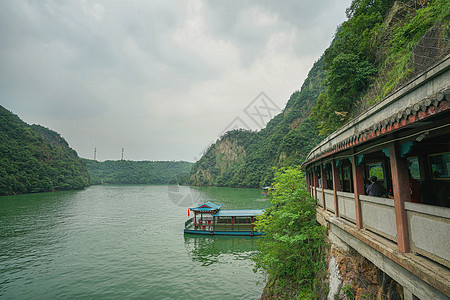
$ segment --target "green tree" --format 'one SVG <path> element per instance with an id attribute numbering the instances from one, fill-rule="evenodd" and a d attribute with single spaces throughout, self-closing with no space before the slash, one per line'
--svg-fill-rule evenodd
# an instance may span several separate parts
<path id="1" fill-rule="evenodd" d="M 273 292 L 279 296 L 289 297 L 293 295 L 282 295 L 287 290 L 296 290 L 299 299 L 315 299 L 316 295 L 314 289 L 316 274 L 323 266 L 324 228 L 317 223 L 315 217 L 315 203 L 305 190 L 305 181 L 304 176 L 299 168 L 279 169 L 275 174 L 274 190 L 271 194 L 271 207 L 265 210 L 264 214 L 257 219 L 256 229 L 265 233 L 259 243 L 258 253 L 255 257 L 256 267 L 267 271 L 272 281 L 277 283 L 277 287 Z"/>

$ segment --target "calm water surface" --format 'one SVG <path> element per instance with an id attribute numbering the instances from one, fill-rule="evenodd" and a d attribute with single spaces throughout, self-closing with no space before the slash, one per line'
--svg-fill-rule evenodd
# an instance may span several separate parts
<path id="1" fill-rule="evenodd" d="M 224 208 L 266 208 L 270 203 L 259 195 L 261 190 L 217 188 L 197 188 L 170 186 L 95 186 L 83 191 L 36 194 L 7 197 L 0 197 L 0 299 L 84 299 L 89 298 L 106 299 L 256 299 L 260 297 L 263 287 L 264 275 L 252 271 L 253 264 L 250 259 L 256 248 L 257 237 L 230 237 L 183 235 L 184 222 L 187 218 L 187 208 L 208 201 L 224 204 Z"/>

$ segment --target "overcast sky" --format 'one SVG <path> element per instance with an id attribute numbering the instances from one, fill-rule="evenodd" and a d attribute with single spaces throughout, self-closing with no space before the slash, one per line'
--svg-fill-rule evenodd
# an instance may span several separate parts
<path id="1" fill-rule="evenodd" d="M 204 149 L 218 138 L 223 131 L 237 126 L 259 129 L 278 108 L 282 109 L 293 92 L 299 89 L 312 65 L 329 45 L 338 25 L 346 20 L 345 11 L 351 0 L 243 1 L 216 0 L 212 1 L 169 1 L 165 0 L 119 1 L 106 0 L 102 1 L 38 1 L 0 0 L 0 104 L 19 116 L 26 122 L 39 124 L 59 132 L 83 158 L 92 158 L 97 147 L 97 160 L 121 159 L 121 149 L 125 147 L 124 158 L 132 160 L 197 160 Z"/>

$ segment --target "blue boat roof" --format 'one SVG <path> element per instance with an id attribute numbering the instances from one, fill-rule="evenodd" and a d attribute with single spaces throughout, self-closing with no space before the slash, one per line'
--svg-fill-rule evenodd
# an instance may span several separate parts
<path id="1" fill-rule="evenodd" d="M 216 204 L 212 202 L 208 202 L 204 204 L 202 204 L 194 208 L 190 208 L 190 210 L 200 212 L 209 212 L 218 210 L 224 205 L 222 204 Z"/>
<path id="2" fill-rule="evenodd" d="M 220 210 L 214 214 L 212 215 L 215 217 L 252 217 L 257 216 L 263 214 L 264 210 L 265 209 L 229 209 L 225 210 Z"/>

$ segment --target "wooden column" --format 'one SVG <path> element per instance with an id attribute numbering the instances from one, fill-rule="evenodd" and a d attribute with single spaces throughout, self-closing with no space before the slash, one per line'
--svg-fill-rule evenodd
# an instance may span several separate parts
<path id="1" fill-rule="evenodd" d="M 337 191 L 340 190 L 340 184 L 339 175 L 335 166 L 336 161 L 334 160 L 331 162 L 332 166 L 332 170 L 333 188 L 334 196 L 335 212 L 335 216 L 338 217 L 339 215 L 338 198 Z"/>
<path id="2" fill-rule="evenodd" d="M 310 172 L 306 171 L 306 183 L 307 191 L 310 195 L 310 184 L 309 173 Z"/>
<path id="3" fill-rule="evenodd" d="M 326 208 L 325 199 L 325 194 L 324 189 L 325 191 L 326 183 L 325 177 L 324 175 L 323 164 L 320 164 L 321 174 L 321 178 L 322 194 L 322 198 L 324 209 Z"/>
<path id="4" fill-rule="evenodd" d="M 315 169 L 315 167 L 313 167 L 313 173 L 314 189 L 314 196 L 313 196 L 316 202 L 317 202 L 317 188 L 318 184 L 317 175 Z"/>
<path id="5" fill-rule="evenodd" d="M 359 195 L 364 195 L 365 191 L 364 190 L 364 171 L 362 165 L 357 165 L 357 156 L 353 154 L 352 159 L 352 166 L 353 182 L 354 190 L 355 204 L 356 226 L 358 229 L 362 229 L 363 227 L 362 217 L 361 206 L 359 198 Z"/>
<path id="6" fill-rule="evenodd" d="M 397 239 L 399 251 L 404 253 L 409 252 L 409 239 L 407 219 L 406 211 L 403 203 L 410 201 L 410 191 L 408 169 L 406 158 L 401 158 L 399 153 L 397 144 L 394 142 L 389 144 L 390 165 L 392 178 L 394 202 L 396 220 L 397 234 Z"/>

